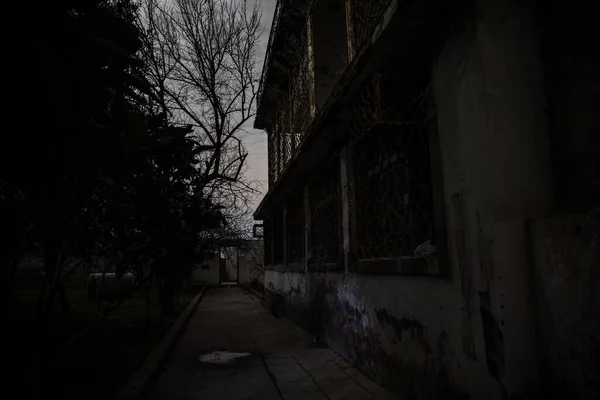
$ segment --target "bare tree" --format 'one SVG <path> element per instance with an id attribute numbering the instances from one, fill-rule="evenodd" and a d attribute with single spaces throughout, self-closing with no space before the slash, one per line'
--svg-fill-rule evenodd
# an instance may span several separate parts
<path id="1" fill-rule="evenodd" d="M 181 124 L 194 126 L 193 135 L 199 178 L 196 183 L 205 195 L 228 202 L 225 207 L 247 208 L 249 195 L 256 191 L 255 183 L 244 180 L 244 171 L 247 154 L 241 139 L 244 132 L 244 127 L 255 114 L 255 99 L 258 88 L 259 74 L 255 53 L 260 35 L 260 13 L 258 3 L 248 7 L 248 0 L 142 0 L 140 21 L 144 31 L 145 57 L 148 64 L 148 79 L 158 90 L 158 103 L 163 113 Z"/>

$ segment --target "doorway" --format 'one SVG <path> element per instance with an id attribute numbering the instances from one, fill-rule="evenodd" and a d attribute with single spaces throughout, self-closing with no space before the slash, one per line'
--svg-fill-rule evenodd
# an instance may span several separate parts
<path id="1" fill-rule="evenodd" d="M 223 247 L 220 249 L 219 270 L 219 280 L 220 284 L 224 286 L 237 285 L 239 277 L 239 252 L 237 247 Z"/>

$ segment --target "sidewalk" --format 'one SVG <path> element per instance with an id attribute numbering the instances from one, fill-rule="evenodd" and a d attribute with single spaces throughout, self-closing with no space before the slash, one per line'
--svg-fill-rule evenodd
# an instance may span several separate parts
<path id="1" fill-rule="evenodd" d="M 240 288 L 210 289 L 204 296 L 181 339 L 161 374 L 149 391 L 148 400 L 216 400 L 327 399 L 335 400 L 340 399 L 397 399 L 392 394 L 362 374 L 329 349 L 311 348 L 311 338 L 293 323 L 286 318 L 276 318 L 262 309 L 255 299 Z M 199 362 L 200 355 L 223 351 L 251 354 L 223 364 Z"/>

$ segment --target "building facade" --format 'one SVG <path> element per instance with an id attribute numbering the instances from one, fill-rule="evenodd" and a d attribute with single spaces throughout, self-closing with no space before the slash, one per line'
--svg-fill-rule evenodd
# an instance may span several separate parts
<path id="1" fill-rule="evenodd" d="M 268 134 L 269 189 L 254 216 L 264 224 L 265 286 L 284 295 L 287 315 L 386 387 L 414 398 L 594 398 L 600 385 L 600 297 L 593 291 L 600 286 L 600 133 L 595 120 L 600 84 L 598 58 L 594 56 L 597 7 L 592 1 L 440 0 L 279 0 L 275 14 L 260 88 L 255 126 Z"/>

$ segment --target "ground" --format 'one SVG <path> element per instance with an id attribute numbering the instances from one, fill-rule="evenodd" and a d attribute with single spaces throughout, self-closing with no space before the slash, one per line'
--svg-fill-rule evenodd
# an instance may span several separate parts
<path id="1" fill-rule="evenodd" d="M 262 308 L 255 297 L 239 287 L 208 290 L 192 317 L 186 330 L 160 375 L 144 396 L 148 400 L 226 399 L 231 400 L 312 399 L 395 399 L 396 397 L 361 373 L 332 351 L 325 348 L 314 348 L 311 337 L 289 320 L 275 317 Z M 200 356 L 216 351 L 225 351 L 250 354 L 225 364 L 204 363 L 199 361 Z"/>
<path id="2" fill-rule="evenodd" d="M 49 383 L 42 385 L 43 398 L 80 399 L 83 392 L 86 400 L 103 400 L 112 398 L 142 364 L 147 356 L 162 338 L 176 317 L 161 318 L 155 293 L 151 296 L 149 325 L 145 320 L 145 302 L 141 294 L 134 294 L 109 316 L 107 321 L 95 327 L 75 342 L 64 356 L 57 360 L 54 353 L 50 367 L 42 369 L 43 375 Z M 55 352 L 63 348 L 67 339 L 86 330 L 96 317 L 96 304 L 88 300 L 84 289 L 70 288 L 66 292 L 72 309 L 69 316 L 63 316 L 55 300 L 50 330 L 44 328 L 42 332 L 36 323 L 36 312 L 39 289 L 24 289 L 17 290 L 7 323 L 11 325 L 3 354 L 15 375 L 10 383 L 16 387 L 25 388 L 27 393 L 39 382 L 34 379 L 31 371 L 40 353 L 45 350 Z M 192 288 L 180 296 L 176 309 L 177 313 L 185 308 L 198 289 Z"/>

